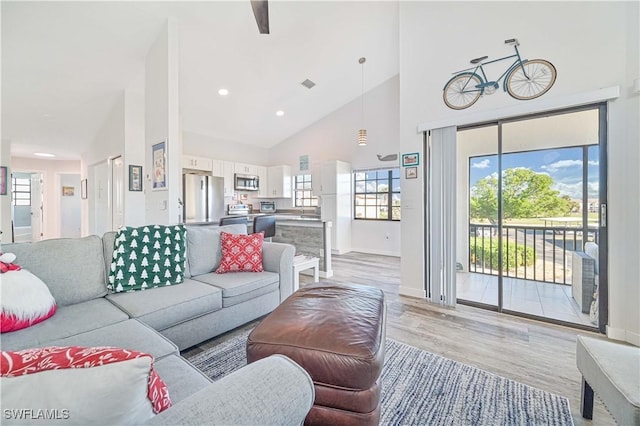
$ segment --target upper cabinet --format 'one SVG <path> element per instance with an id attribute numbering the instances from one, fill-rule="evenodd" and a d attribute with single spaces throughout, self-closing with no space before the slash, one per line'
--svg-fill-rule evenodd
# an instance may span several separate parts
<path id="1" fill-rule="evenodd" d="M 212 167 L 211 172 L 212 170 L 212 175 L 218 177 L 224 177 L 224 161 L 220 160 L 212 160 Z"/>
<path id="2" fill-rule="evenodd" d="M 291 198 L 291 191 L 292 187 L 291 178 L 291 167 L 287 165 L 268 167 L 267 172 L 267 197 L 274 198 Z"/>
<path id="3" fill-rule="evenodd" d="M 312 171 L 312 194 L 315 196 L 350 193 L 351 189 L 351 164 L 340 160 L 329 160 L 313 166 Z"/>
<path id="4" fill-rule="evenodd" d="M 234 192 L 234 183 L 235 163 L 227 161 L 223 161 L 223 167 L 224 189 L 224 196 L 233 196 Z"/>
<path id="5" fill-rule="evenodd" d="M 249 164 L 239 163 L 235 163 L 235 173 L 240 174 L 253 175 L 257 176 L 258 174 L 258 170 L 259 166 Z"/>
<path id="6" fill-rule="evenodd" d="M 264 166 L 257 166 L 257 175 L 259 179 L 259 189 L 257 195 L 259 197 L 269 197 L 268 178 L 268 168 Z"/>
<path id="7" fill-rule="evenodd" d="M 182 168 L 205 171 L 212 171 L 212 160 L 207 158 L 188 155 L 182 155 Z"/>

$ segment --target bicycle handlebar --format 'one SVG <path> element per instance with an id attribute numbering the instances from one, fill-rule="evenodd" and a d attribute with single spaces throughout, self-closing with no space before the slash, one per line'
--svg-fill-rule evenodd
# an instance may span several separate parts
<path id="1" fill-rule="evenodd" d="M 503 42 L 506 44 L 516 44 L 514 45 L 519 46 L 519 43 L 517 39 L 515 38 L 511 39 L 508 39 Z"/>

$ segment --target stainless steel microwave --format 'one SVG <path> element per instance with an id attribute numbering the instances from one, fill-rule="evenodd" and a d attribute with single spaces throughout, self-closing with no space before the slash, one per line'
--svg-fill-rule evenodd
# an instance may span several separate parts
<path id="1" fill-rule="evenodd" d="M 234 174 L 234 186 L 235 190 L 250 191 L 259 191 L 259 177 L 254 175 Z"/>

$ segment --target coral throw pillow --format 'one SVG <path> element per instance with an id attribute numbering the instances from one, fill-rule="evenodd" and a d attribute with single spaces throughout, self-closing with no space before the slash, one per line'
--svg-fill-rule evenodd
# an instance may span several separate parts
<path id="1" fill-rule="evenodd" d="M 46 284 L 30 272 L 25 270 L 12 270 L 2 274 L 0 278 L 1 307 L 0 322 L 0 333 L 9 332 L 19 330 L 41 322 L 52 316 L 56 311 L 56 303 Z"/>
<path id="2" fill-rule="evenodd" d="M 222 256 L 220 264 L 215 273 L 240 272 L 263 272 L 263 256 L 262 249 L 264 238 L 264 232 L 256 233 L 248 235 L 236 234 L 221 232 L 221 242 Z"/>
<path id="3" fill-rule="evenodd" d="M 141 424 L 172 405 L 167 388 L 153 368 L 154 356 L 141 352 L 111 347 L 46 347 L 12 352 L 2 351 L 0 367 L 0 387 L 3 413 L 27 413 L 33 422 L 39 419 L 44 425 L 54 420 L 62 420 L 71 424 Z"/>

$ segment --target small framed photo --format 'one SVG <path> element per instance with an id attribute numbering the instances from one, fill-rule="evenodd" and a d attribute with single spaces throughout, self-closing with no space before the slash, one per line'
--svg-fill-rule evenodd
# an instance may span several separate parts
<path id="1" fill-rule="evenodd" d="M 75 187 L 69 186 L 63 186 L 62 189 L 62 196 L 74 196 L 75 194 Z"/>
<path id="2" fill-rule="evenodd" d="M 153 169 L 152 182 L 152 190 L 167 190 L 167 170 L 166 147 L 166 141 L 163 141 L 152 146 L 152 165 Z"/>
<path id="3" fill-rule="evenodd" d="M 7 195 L 8 179 L 8 175 L 7 177 L 8 170 L 6 166 L 1 166 L 0 169 L 0 195 Z"/>
<path id="4" fill-rule="evenodd" d="M 129 165 L 129 191 L 142 191 L 142 181 L 143 183 L 142 174 L 142 166 L 134 165 Z"/>
<path id="5" fill-rule="evenodd" d="M 402 154 L 402 165 L 403 167 L 414 166 L 418 166 L 419 164 L 419 153 L 415 152 L 417 153 L 412 153 Z"/>
<path id="6" fill-rule="evenodd" d="M 83 199 L 87 199 L 88 197 L 87 186 L 88 184 L 87 179 L 82 179 L 81 182 L 81 198 Z"/>
<path id="7" fill-rule="evenodd" d="M 408 179 L 416 179 L 418 175 L 418 168 L 416 167 L 407 167 L 405 170 L 405 178 Z"/>

